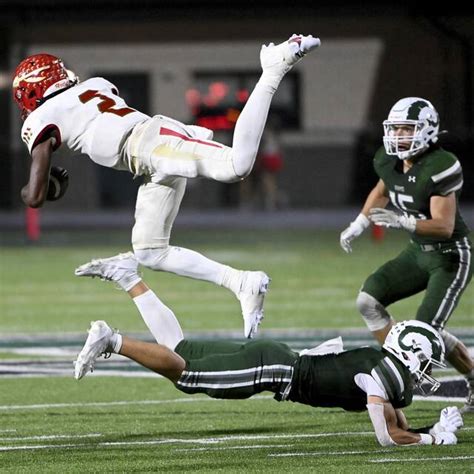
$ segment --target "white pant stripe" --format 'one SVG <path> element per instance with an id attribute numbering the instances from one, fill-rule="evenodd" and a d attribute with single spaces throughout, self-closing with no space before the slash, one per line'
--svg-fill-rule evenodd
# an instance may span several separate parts
<path id="1" fill-rule="evenodd" d="M 467 237 L 456 243 L 456 245 L 460 258 L 458 269 L 455 277 L 452 283 L 448 289 L 436 314 L 433 320 L 433 325 L 437 326 L 442 328 L 452 312 L 455 306 L 461 292 L 466 286 L 471 264 L 471 249 Z"/>

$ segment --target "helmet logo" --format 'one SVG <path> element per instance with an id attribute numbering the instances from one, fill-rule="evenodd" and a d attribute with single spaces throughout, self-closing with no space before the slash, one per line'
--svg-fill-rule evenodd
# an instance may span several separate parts
<path id="1" fill-rule="evenodd" d="M 24 81 L 28 83 L 35 83 L 40 82 L 45 79 L 46 79 L 46 77 L 41 75 L 39 77 L 38 74 L 45 70 L 50 68 L 50 66 L 48 65 L 36 69 L 34 70 L 15 77 L 13 83 L 13 87 L 18 87 L 22 81 Z"/>

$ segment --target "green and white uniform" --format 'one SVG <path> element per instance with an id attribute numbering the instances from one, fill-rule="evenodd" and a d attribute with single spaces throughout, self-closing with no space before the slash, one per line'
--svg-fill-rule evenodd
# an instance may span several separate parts
<path id="1" fill-rule="evenodd" d="M 412 400 L 412 386 L 409 372 L 397 359 L 384 350 L 367 347 L 334 354 L 300 356 L 284 344 L 268 340 L 261 340 L 240 344 L 229 342 L 207 342 L 182 340 L 174 350 L 186 360 L 186 367 L 181 377 L 175 385 L 179 390 L 189 394 L 204 393 L 214 398 L 237 399 L 248 398 L 263 391 L 273 392 L 277 401 L 287 400 L 317 407 L 340 407 L 346 410 L 361 411 L 366 409 L 367 395 L 377 395 L 390 401 L 395 408 L 401 408 L 410 404 Z"/>
<path id="2" fill-rule="evenodd" d="M 424 299 L 418 310 L 416 318 L 430 324 L 436 328 L 442 329 L 458 303 L 463 292 L 472 278 L 471 253 L 471 243 L 468 236 L 470 231 L 462 218 L 457 204 L 454 231 L 450 238 L 440 239 L 412 234 L 410 243 L 401 254 L 381 267 L 367 279 L 361 290 L 369 294 L 385 307 L 397 301 L 426 290 Z M 462 189 L 463 179 L 461 165 L 454 155 L 440 148 L 432 149 L 413 160 L 413 165 L 407 172 L 403 172 L 403 162 L 386 154 L 383 146 L 376 154 L 374 160 L 374 168 L 388 190 L 391 203 L 407 215 L 412 215 L 419 219 L 430 219 L 430 199 L 434 196 L 446 196 L 454 192 L 457 200 Z"/>

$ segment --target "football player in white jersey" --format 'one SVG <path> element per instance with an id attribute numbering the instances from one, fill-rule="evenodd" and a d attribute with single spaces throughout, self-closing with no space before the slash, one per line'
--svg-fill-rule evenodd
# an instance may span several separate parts
<path id="1" fill-rule="evenodd" d="M 263 72 L 240 115 L 235 127 L 232 147 L 228 147 L 212 140 L 212 132 L 205 128 L 187 125 L 162 115 L 151 117 L 127 106 L 114 85 L 102 78 L 92 78 L 80 83 L 76 75 L 66 69 L 61 59 L 48 54 L 37 54 L 24 59 L 16 69 L 13 82 L 13 96 L 21 111 L 24 122 L 21 135 L 32 157 L 28 184 L 21 191 L 22 200 L 30 207 L 40 207 L 46 201 L 52 153 L 62 145 L 70 149 L 87 155 L 98 164 L 145 177 L 138 191 L 132 240 L 134 254 L 139 263 L 154 270 L 171 272 L 180 275 L 215 283 L 231 290 L 240 301 L 244 322 L 244 335 L 250 338 L 254 335 L 263 316 L 263 300 L 270 280 L 264 272 L 240 271 L 213 261 L 194 251 L 169 245 L 171 229 L 185 191 L 187 178 L 205 177 L 228 183 L 244 179 L 252 170 L 273 95 L 285 74 L 305 55 L 320 45 L 320 40 L 311 36 L 294 35 L 288 40 L 278 45 L 261 46 L 260 60 Z"/>

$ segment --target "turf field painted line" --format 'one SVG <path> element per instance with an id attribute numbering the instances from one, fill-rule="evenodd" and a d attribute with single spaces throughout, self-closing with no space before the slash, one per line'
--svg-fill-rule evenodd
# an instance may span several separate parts
<path id="1" fill-rule="evenodd" d="M 249 445 L 238 446 L 218 447 L 213 447 L 191 448 L 186 448 L 174 449 L 173 452 L 184 452 L 215 451 L 223 451 L 245 449 L 264 449 L 273 448 L 289 448 L 295 446 L 292 444 L 284 444 L 280 445 L 270 444 L 263 444 L 261 445 L 253 445 L 249 446 Z"/>
<path id="2" fill-rule="evenodd" d="M 15 410 L 30 410 L 56 408 L 72 408 L 95 407 L 127 406 L 132 405 L 156 405 L 178 403 L 191 403 L 210 402 L 231 403 L 233 400 L 223 400 L 204 397 L 194 397 L 192 398 L 182 398 L 159 400 L 113 401 L 107 402 L 62 403 L 39 404 L 23 405 L 0 405 L 0 411 Z M 466 398 L 460 397 L 422 397 L 415 396 L 414 399 L 418 401 L 431 402 L 443 402 L 464 403 Z M 251 398 L 251 401 L 274 399 L 272 395 L 259 395 Z"/>
<path id="3" fill-rule="evenodd" d="M 86 434 L 80 435 L 76 434 L 64 435 L 40 435 L 36 436 L 16 437 L 10 437 L 6 438 L 0 437 L 0 442 L 9 441 L 18 441 L 41 440 L 45 440 L 66 439 L 95 438 L 103 436 L 102 434 L 98 433 L 92 433 L 90 434 Z"/>
<path id="4" fill-rule="evenodd" d="M 38 450 L 47 449 L 70 449 L 75 448 L 79 449 L 86 448 L 94 449 L 100 447 L 132 446 L 137 447 L 170 444 L 184 444 L 201 445 L 218 444 L 223 442 L 249 440 L 248 441 L 256 440 L 293 439 L 300 439 L 325 437 L 330 436 L 353 435 L 358 436 L 372 434 L 372 432 L 340 432 L 336 433 L 302 434 L 266 435 L 257 435 L 229 436 L 206 438 L 171 438 L 137 441 L 122 441 L 90 443 L 29 445 L 14 446 L 0 446 L 0 451 Z"/>
<path id="5" fill-rule="evenodd" d="M 401 459 L 391 458 L 386 458 L 369 460 L 369 462 L 374 463 L 385 463 L 389 462 L 393 463 L 400 462 L 415 462 L 438 461 L 446 461 L 465 460 L 474 459 L 474 455 L 472 456 L 444 456 L 440 457 L 420 458 L 405 458 Z"/>
<path id="6" fill-rule="evenodd" d="M 372 454 L 390 452 L 390 449 L 385 449 L 383 450 L 368 450 L 346 451 L 338 451 L 330 452 L 326 451 L 316 452 L 307 452 L 291 453 L 287 453 L 269 454 L 268 457 L 301 457 L 318 456 L 325 455 L 342 456 L 351 455 L 368 454 Z"/>

